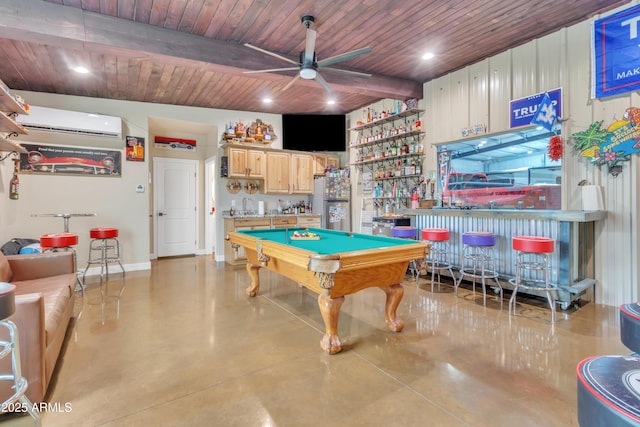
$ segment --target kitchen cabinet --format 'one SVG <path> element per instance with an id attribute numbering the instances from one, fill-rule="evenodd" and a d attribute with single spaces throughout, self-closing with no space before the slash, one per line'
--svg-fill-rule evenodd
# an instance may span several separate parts
<path id="1" fill-rule="evenodd" d="M 297 218 L 297 226 L 299 227 L 314 228 L 320 228 L 321 226 L 321 216 L 319 215 L 304 215 L 306 216 L 301 216 Z"/>
<path id="2" fill-rule="evenodd" d="M 251 229 L 267 229 L 271 228 L 271 218 L 225 218 L 224 223 L 224 229 L 225 237 L 230 231 L 235 231 Z M 246 255 L 243 247 L 241 246 L 235 245 L 225 240 L 224 255 L 225 253 L 225 261 L 230 264 L 242 264 L 246 262 Z"/>
<path id="3" fill-rule="evenodd" d="M 314 160 L 312 154 L 305 154 L 271 151 L 266 153 L 266 162 L 267 166 L 265 182 L 265 193 L 270 194 L 313 194 Z"/>
<path id="4" fill-rule="evenodd" d="M 339 169 L 339 157 L 337 156 L 325 154 L 314 154 L 314 175 L 324 175 L 327 167 L 332 166 Z"/>
<path id="5" fill-rule="evenodd" d="M 299 154 L 291 154 L 291 194 L 312 194 L 313 192 L 314 160 L 312 154 Z"/>
<path id="6" fill-rule="evenodd" d="M 272 218 L 271 222 L 272 228 L 285 228 L 294 227 L 298 226 L 298 218 L 295 216 L 285 216 L 281 217 L 276 217 Z"/>
<path id="7" fill-rule="evenodd" d="M 244 148 L 228 147 L 226 153 L 229 164 L 229 177 L 242 178 L 253 178 L 260 179 L 265 178 L 266 172 L 266 156 L 264 151 Z"/>

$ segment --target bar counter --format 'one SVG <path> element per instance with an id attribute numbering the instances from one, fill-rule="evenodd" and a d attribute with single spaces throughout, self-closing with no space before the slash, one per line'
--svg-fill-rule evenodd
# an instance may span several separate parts
<path id="1" fill-rule="evenodd" d="M 596 284 L 594 262 L 594 248 L 596 232 L 596 224 L 606 218 L 607 211 L 520 210 L 512 209 L 477 209 L 435 208 L 431 209 L 400 209 L 395 214 L 411 216 L 413 226 L 417 228 L 419 238 L 422 228 L 444 228 L 450 230 L 450 251 L 453 263 L 459 270 L 461 262 L 462 248 L 461 240 L 463 232 L 474 231 L 493 232 L 496 236 L 494 254 L 502 288 L 513 289 L 508 280 L 515 276 L 515 261 L 516 251 L 512 249 L 512 236 L 522 235 L 548 237 L 555 240 L 555 251 L 549 256 L 551 277 L 551 282 L 558 287 L 557 300 L 562 309 L 567 309 L 571 304 L 589 291 Z M 518 290 L 533 295 L 544 296 L 544 292 Z"/>

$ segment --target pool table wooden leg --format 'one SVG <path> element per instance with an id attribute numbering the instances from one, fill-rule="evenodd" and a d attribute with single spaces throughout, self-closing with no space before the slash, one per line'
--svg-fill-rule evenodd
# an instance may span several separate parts
<path id="1" fill-rule="evenodd" d="M 399 332 L 404 328 L 404 323 L 396 314 L 397 308 L 403 297 L 404 291 L 403 285 L 398 284 L 387 286 L 381 288 L 386 294 L 385 314 L 387 327 L 392 331 Z"/>
<path id="2" fill-rule="evenodd" d="M 252 264 L 249 261 L 246 265 L 246 269 L 250 277 L 251 282 L 250 286 L 245 289 L 246 294 L 251 297 L 255 297 L 258 294 L 260 285 L 259 280 L 259 272 L 260 266 Z"/>
<path id="3" fill-rule="evenodd" d="M 318 301 L 319 306 L 325 325 L 326 332 L 325 334 L 320 342 L 321 347 L 326 353 L 333 354 L 340 352 L 342 348 L 340 340 L 337 333 L 338 320 L 341 307 L 345 300 L 344 296 L 336 298 L 331 298 L 328 291 L 326 290 L 319 294 Z"/>

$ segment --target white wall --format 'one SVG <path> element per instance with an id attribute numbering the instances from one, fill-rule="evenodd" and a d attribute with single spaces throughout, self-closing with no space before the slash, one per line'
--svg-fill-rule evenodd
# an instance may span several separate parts
<path id="1" fill-rule="evenodd" d="M 208 215 L 209 203 L 204 198 L 204 175 L 202 167 L 205 159 L 218 153 L 218 146 L 227 123 L 241 119 L 246 122 L 253 121 L 257 118 L 272 124 L 277 135 L 281 135 L 281 116 L 274 114 L 175 106 L 19 91 L 17 91 L 29 104 L 77 111 L 100 113 L 122 117 L 124 124 L 124 135 L 144 137 L 147 149 L 144 163 L 122 160 L 122 178 L 111 178 L 52 175 L 52 176 L 20 174 L 20 200 L 10 201 L 8 195 L 8 183 L 12 173 L 13 162 L 7 161 L 0 163 L 0 195 L 5 201 L 0 204 L 0 243 L 15 237 L 37 238 L 44 233 L 63 231 L 63 219 L 31 217 L 33 213 L 86 212 L 97 213 L 96 217 L 70 219 L 70 231 L 79 233 L 80 242 L 77 248 L 79 265 L 84 267 L 88 254 L 88 230 L 93 227 L 106 226 L 119 228 L 123 262 L 128 270 L 150 268 L 152 209 L 151 157 L 155 155 L 165 157 L 194 158 L 200 160 L 200 220 L 199 249 L 204 251 L 204 216 Z M 73 135 L 31 132 L 19 137 L 19 141 L 48 143 L 124 150 L 124 139 L 78 137 Z M 155 135 L 179 137 L 198 140 L 196 153 L 154 150 L 152 141 Z M 230 198 L 225 189 L 225 181 L 221 180 L 216 187 L 217 213 L 230 206 Z M 223 249 L 223 222 L 219 214 L 216 219 L 216 247 L 221 254 Z M 145 193 L 136 193 L 135 189 L 138 184 L 145 184 Z M 276 140 L 271 147 L 282 148 L 281 140 Z"/>

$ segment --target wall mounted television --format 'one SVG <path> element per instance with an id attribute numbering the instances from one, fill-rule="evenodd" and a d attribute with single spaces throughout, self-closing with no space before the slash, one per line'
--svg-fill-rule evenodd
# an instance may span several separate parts
<path id="1" fill-rule="evenodd" d="M 346 116 L 337 114 L 283 114 L 282 119 L 282 127 L 283 149 L 302 151 L 346 151 Z"/>

